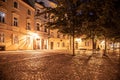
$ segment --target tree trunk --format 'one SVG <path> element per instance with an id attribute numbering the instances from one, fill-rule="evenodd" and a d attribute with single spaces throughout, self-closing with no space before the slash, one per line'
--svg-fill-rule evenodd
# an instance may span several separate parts
<path id="1" fill-rule="evenodd" d="M 119 57 L 120 55 L 120 41 L 119 43 Z"/>
<path id="2" fill-rule="evenodd" d="M 107 40 L 105 36 L 105 47 L 103 55 L 104 54 L 108 53 L 107 52 Z"/>
<path id="3" fill-rule="evenodd" d="M 74 34 L 74 30 L 73 33 L 73 56 L 75 56 L 75 52 L 74 43 L 74 37 L 75 39 Z"/>
<path id="4" fill-rule="evenodd" d="M 95 53 L 96 46 L 95 37 L 93 37 L 92 40 L 92 53 Z"/>
<path id="5" fill-rule="evenodd" d="M 113 40 L 113 54 L 115 52 L 115 48 L 114 44 L 115 42 Z"/>

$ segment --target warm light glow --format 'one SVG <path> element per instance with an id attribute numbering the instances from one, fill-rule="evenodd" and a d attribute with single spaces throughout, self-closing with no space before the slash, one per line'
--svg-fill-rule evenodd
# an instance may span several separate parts
<path id="1" fill-rule="evenodd" d="M 80 38 L 76 38 L 75 41 L 80 42 L 83 40 Z"/>
<path id="2" fill-rule="evenodd" d="M 105 43 L 104 39 L 101 43 L 103 46 Z"/>
<path id="3" fill-rule="evenodd" d="M 40 36 L 36 33 L 30 33 L 30 35 L 34 38 L 39 38 Z"/>

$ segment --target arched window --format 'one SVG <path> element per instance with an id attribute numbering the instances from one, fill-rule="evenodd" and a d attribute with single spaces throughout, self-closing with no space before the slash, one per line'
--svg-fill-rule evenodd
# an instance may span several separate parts
<path id="1" fill-rule="evenodd" d="M 36 30 L 39 31 L 40 31 L 40 24 L 38 22 L 36 25 Z"/>
<path id="2" fill-rule="evenodd" d="M 18 3 L 16 2 L 14 2 L 14 8 L 18 8 Z"/>
<path id="3" fill-rule="evenodd" d="M 1 23 L 5 23 L 5 13 L 1 12 L 0 13 L 0 21 Z"/>

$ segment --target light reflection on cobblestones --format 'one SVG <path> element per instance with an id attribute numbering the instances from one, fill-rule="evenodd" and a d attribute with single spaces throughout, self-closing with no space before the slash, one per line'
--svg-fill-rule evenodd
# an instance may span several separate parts
<path id="1" fill-rule="evenodd" d="M 40 58 L 28 59 L 29 60 L 18 61 L 2 64 L 0 64 L 0 79 L 3 80 L 119 80 L 118 76 L 119 74 L 118 68 L 118 64 L 116 62 L 111 64 L 107 59 L 103 58 L 97 58 L 95 57 L 91 58 L 88 62 L 87 59 L 89 57 L 85 56 L 73 56 L 65 54 L 58 54 L 54 55 L 51 55 Z"/>

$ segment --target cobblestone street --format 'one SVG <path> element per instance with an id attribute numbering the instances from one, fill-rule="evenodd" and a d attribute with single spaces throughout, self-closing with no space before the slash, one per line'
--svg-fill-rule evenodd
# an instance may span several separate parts
<path id="1" fill-rule="evenodd" d="M 14 54 L 4 55 L 0 54 L 0 80 L 120 80 L 119 59 L 117 56 L 111 56 L 110 60 L 107 56 L 102 57 L 94 56 L 89 59 L 88 58 L 89 56 L 84 55 L 80 55 L 72 56 L 69 54 L 63 54 L 65 53 L 58 54 L 56 53 L 52 54 L 47 54 L 45 55 L 37 53 L 32 54 L 28 54 L 22 53 L 24 54 Z"/>

